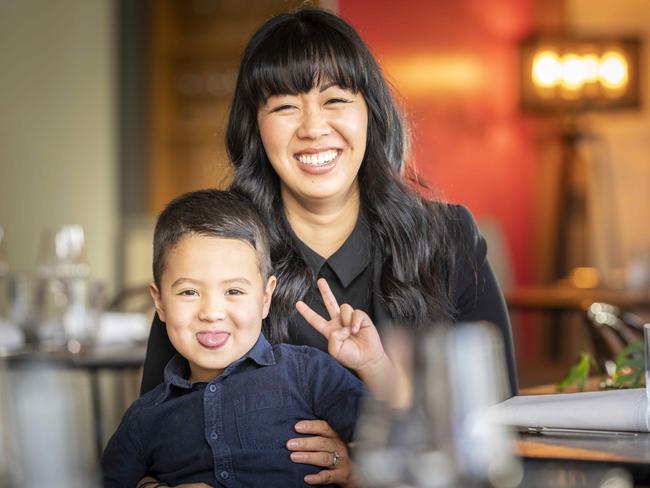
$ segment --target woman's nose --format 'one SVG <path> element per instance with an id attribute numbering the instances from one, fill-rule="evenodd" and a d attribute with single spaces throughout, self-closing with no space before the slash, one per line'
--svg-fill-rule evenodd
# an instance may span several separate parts
<path id="1" fill-rule="evenodd" d="M 315 139 L 324 135 L 327 135 L 330 131 L 330 125 L 325 113 L 320 109 L 309 109 L 304 111 L 301 121 L 301 123 L 297 133 L 298 137 L 308 139 Z"/>

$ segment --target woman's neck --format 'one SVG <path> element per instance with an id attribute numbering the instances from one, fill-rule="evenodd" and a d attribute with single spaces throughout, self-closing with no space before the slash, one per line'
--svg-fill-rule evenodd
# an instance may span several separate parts
<path id="1" fill-rule="evenodd" d="M 295 234 L 307 245 L 322 257 L 328 258 L 337 251 L 353 231 L 357 221 L 360 205 L 360 199 L 358 190 L 355 186 L 345 198 L 338 202 L 298 202 L 292 195 L 282 192 L 284 210 L 289 223 Z"/>

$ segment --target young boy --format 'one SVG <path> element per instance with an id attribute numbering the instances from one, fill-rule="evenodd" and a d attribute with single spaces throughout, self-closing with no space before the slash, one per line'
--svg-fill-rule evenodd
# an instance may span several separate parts
<path id="1" fill-rule="evenodd" d="M 307 419 L 325 419 L 345 441 L 351 440 L 364 387 L 360 380 L 324 352 L 305 346 L 270 345 L 260 330 L 269 310 L 277 278 L 272 276 L 268 241 L 263 224 L 250 204 L 233 194 L 214 190 L 203 190 L 182 196 L 170 203 L 160 216 L 155 229 L 153 269 L 154 279 L 150 289 L 156 309 L 178 354 L 166 365 L 164 382 L 132 404 L 106 448 L 102 461 L 105 487 L 132 487 L 148 473 L 167 485 L 202 482 L 212 486 L 301 486 L 305 475 L 320 471 L 317 467 L 291 462 L 285 443 L 295 436 L 294 423 Z M 332 319 L 325 320 L 300 301 L 296 309 L 327 338 L 330 354 L 347 367 L 354 369 L 376 397 L 389 401 L 396 384 L 386 377 L 395 372 L 383 349 L 374 325 L 365 313 L 345 305 L 339 307 L 323 279 L 318 284 Z"/>

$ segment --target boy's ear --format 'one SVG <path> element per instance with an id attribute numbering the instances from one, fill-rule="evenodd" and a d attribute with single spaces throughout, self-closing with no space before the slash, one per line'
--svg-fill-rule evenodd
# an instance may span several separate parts
<path id="1" fill-rule="evenodd" d="M 154 282 L 149 283 L 149 290 L 152 298 L 154 302 L 154 305 L 159 317 L 162 322 L 166 322 L 164 310 L 162 303 L 160 292 Z"/>
<path id="2" fill-rule="evenodd" d="M 266 318 L 269 312 L 270 307 L 272 299 L 272 295 L 275 289 L 277 282 L 276 277 L 273 275 L 269 277 L 265 288 L 263 300 L 263 308 L 262 319 Z"/>

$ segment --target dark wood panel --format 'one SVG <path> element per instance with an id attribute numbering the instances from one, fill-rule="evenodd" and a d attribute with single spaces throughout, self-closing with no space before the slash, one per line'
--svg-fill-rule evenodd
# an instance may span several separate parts
<path id="1" fill-rule="evenodd" d="M 149 46 L 148 107 L 148 209 L 151 214 L 157 214 L 169 200 L 182 193 L 204 187 L 225 187 L 231 178 L 225 147 L 225 126 L 241 54 L 252 33 L 270 16 L 299 7 L 300 1 L 268 0 L 255 0 L 244 2 L 236 0 L 204 0 L 199 2 L 180 0 L 157 0 L 149 3 L 151 29 Z"/>

